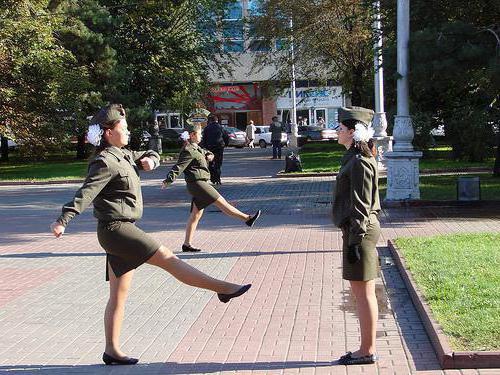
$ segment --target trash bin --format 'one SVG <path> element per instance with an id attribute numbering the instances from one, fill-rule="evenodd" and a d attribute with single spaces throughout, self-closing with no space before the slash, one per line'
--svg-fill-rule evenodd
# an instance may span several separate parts
<path id="1" fill-rule="evenodd" d="M 302 167 L 300 157 L 292 152 L 288 155 L 286 156 L 285 161 L 285 173 L 296 172 L 302 171 Z"/>
<path id="2" fill-rule="evenodd" d="M 477 176 L 459 176 L 457 180 L 457 201 L 478 201 L 481 199 L 480 188 L 480 178 Z"/>

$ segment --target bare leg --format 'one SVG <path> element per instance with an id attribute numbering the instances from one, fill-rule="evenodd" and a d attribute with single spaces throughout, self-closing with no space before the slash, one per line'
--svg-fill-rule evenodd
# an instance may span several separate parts
<path id="1" fill-rule="evenodd" d="M 148 263 L 159 267 L 168 272 L 177 279 L 182 282 L 189 285 L 205 289 L 211 290 L 218 293 L 229 294 L 233 293 L 240 289 L 242 286 L 213 278 L 193 267 L 175 256 L 169 249 L 162 245 L 158 250 L 147 262 Z"/>
<path id="2" fill-rule="evenodd" d="M 356 303 L 357 311 L 360 323 L 361 339 L 361 344 L 360 348 L 357 352 L 353 353 L 353 357 L 364 356 L 376 353 L 376 332 L 378 316 L 378 306 L 375 291 L 375 280 L 371 280 L 369 281 L 350 281 L 352 291 L 356 299 Z"/>
<path id="3" fill-rule="evenodd" d="M 222 212 L 229 216 L 231 216 L 239 219 L 243 221 L 248 221 L 251 217 L 251 216 L 243 213 L 226 201 L 224 197 L 220 196 L 214 203 Z"/>
<path id="4" fill-rule="evenodd" d="M 117 359 L 122 359 L 127 356 L 120 350 L 120 336 L 124 313 L 125 304 L 133 276 L 135 270 L 132 270 L 117 278 L 108 263 L 109 276 L 110 296 L 105 311 L 104 320 L 106 344 L 105 349 L 105 353 Z"/>
<path id="5" fill-rule="evenodd" d="M 196 230 L 198 223 L 201 218 L 203 214 L 203 209 L 199 210 L 193 202 L 193 207 L 187 222 L 185 237 L 184 245 L 190 246 L 191 244 L 194 233 Z"/>

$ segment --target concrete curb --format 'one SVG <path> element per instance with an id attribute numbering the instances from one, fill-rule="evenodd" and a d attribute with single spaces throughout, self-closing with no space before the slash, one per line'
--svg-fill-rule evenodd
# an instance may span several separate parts
<path id="1" fill-rule="evenodd" d="M 500 352 L 470 351 L 460 352 L 456 352 L 451 349 L 449 342 L 441 327 L 434 319 L 429 306 L 425 301 L 416 284 L 411 274 L 407 269 L 404 258 L 393 241 L 389 239 L 388 246 L 394 259 L 415 307 L 424 325 L 425 329 L 434 348 L 439 362 L 443 369 L 465 369 L 488 368 L 496 368 L 500 367 Z"/>
<path id="2" fill-rule="evenodd" d="M 458 174 L 462 174 L 485 173 L 492 172 L 492 168 L 474 167 L 469 168 L 451 169 L 425 169 L 420 171 L 420 176 L 427 176 L 447 174 L 448 175 Z M 286 173 L 283 171 L 279 171 L 275 177 L 280 178 L 285 177 L 289 178 L 298 177 L 321 177 L 336 176 L 339 172 L 328 172 L 306 173 Z M 387 177 L 386 172 L 380 172 L 378 177 Z"/>

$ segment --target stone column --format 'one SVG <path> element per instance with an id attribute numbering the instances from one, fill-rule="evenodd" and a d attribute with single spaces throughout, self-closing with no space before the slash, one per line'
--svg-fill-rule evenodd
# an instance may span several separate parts
<path id="1" fill-rule="evenodd" d="M 419 160 L 423 153 L 414 151 L 412 141 L 414 137 L 414 133 L 411 119 L 409 111 L 408 53 L 409 31 L 409 0 L 398 0 L 397 7 L 397 68 L 398 72 L 397 89 L 397 114 L 395 118 L 395 122 L 393 134 L 394 144 L 394 151 L 388 152 L 385 156 L 387 160 L 387 193 L 386 200 L 397 200 L 420 199 L 419 180 Z"/>
<path id="2" fill-rule="evenodd" d="M 377 154 L 376 158 L 380 172 L 387 170 L 387 161 L 385 157 L 385 153 L 392 151 L 392 137 L 388 136 L 386 131 L 387 125 L 386 115 L 384 109 L 384 91 L 383 78 L 382 55 L 382 32 L 381 27 L 380 4 L 379 0 L 374 2 L 374 22 L 373 27 L 375 36 L 374 53 L 375 85 L 375 114 L 372 123 L 372 127 L 375 129 L 374 138 L 376 142 Z"/>

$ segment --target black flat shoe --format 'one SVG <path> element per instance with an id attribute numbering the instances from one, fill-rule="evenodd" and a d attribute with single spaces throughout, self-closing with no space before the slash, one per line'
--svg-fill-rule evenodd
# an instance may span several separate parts
<path id="1" fill-rule="evenodd" d="M 189 245 L 184 245 L 183 243 L 182 247 L 182 251 L 185 252 L 200 252 L 201 250 L 202 249 L 196 248 L 195 248 Z"/>
<path id="2" fill-rule="evenodd" d="M 352 352 L 347 352 L 346 354 L 342 356 L 337 360 L 337 364 L 342 365 L 354 365 L 373 364 L 377 362 L 379 357 L 375 354 L 367 355 L 368 356 L 354 357 L 352 356 Z"/>
<path id="3" fill-rule="evenodd" d="M 137 364 L 139 360 L 135 358 L 125 357 L 127 358 L 122 359 L 118 359 L 113 357 L 109 355 L 104 352 L 102 358 L 103 362 L 107 365 L 133 365 Z"/>
<path id="4" fill-rule="evenodd" d="M 225 294 L 219 293 L 217 294 L 220 301 L 224 303 L 230 302 L 229 301 L 233 298 L 238 297 L 240 296 L 249 290 L 252 285 L 253 284 L 247 284 L 243 286 L 240 289 L 234 293 L 230 294 Z"/>
<path id="5" fill-rule="evenodd" d="M 253 226 L 255 221 L 259 218 L 261 214 L 261 210 L 259 210 L 251 217 L 245 222 L 247 226 L 251 227 Z"/>

